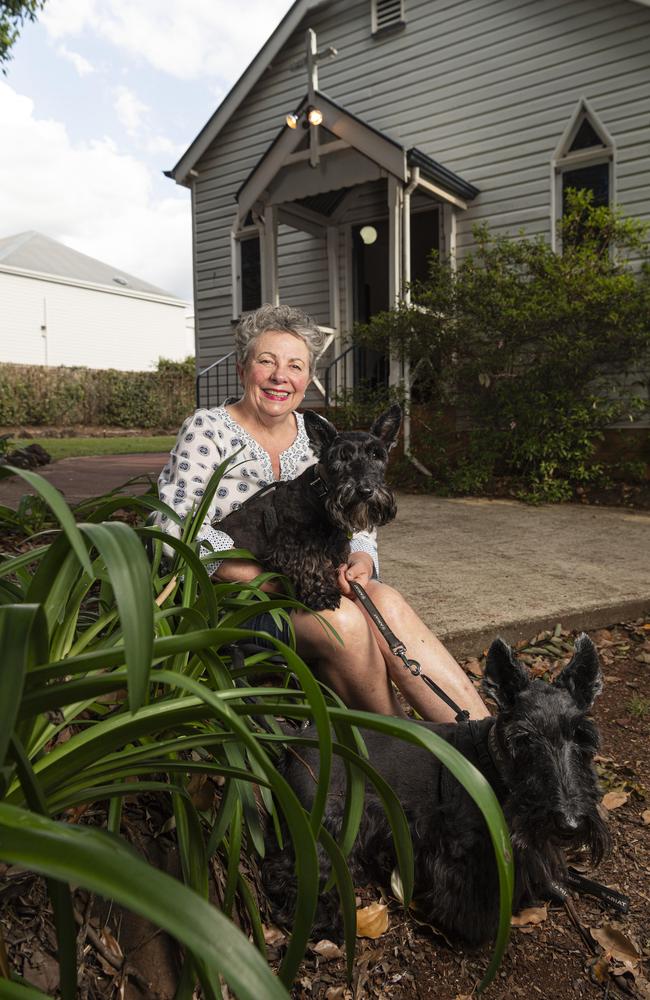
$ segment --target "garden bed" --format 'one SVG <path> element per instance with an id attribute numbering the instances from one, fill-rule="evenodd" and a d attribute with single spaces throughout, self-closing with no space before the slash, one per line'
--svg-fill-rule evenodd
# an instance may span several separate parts
<path id="1" fill-rule="evenodd" d="M 486 992 L 488 1000 L 507 997 L 580 998 L 611 996 L 650 996 L 645 977 L 650 950 L 650 828 L 648 723 L 650 719 L 650 622 L 638 621 L 592 632 L 600 653 L 605 679 L 604 691 L 594 710 L 603 737 L 598 762 L 613 841 L 612 854 L 598 870 L 597 878 L 630 896 L 630 914 L 620 918 L 587 896 L 575 899 L 575 910 L 582 932 L 564 908 L 551 905 L 530 916 L 530 921 L 514 929 L 505 959 L 496 981 Z M 473 954 L 454 949 L 432 931 L 406 916 L 396 900 L 383 898 L 376 886 L 358 888 L 360 904 L 382 901 L 388 905 L 389 929 L 375 940 L 359 938 L 352 990 L 345 983 L 344 959 L 336 947 L 317 941 L 304 961 L 293 994 L 295 1000 L 355 1000 L 365 998 L 407 998 L 417 1000 L 450 1000 L 469 996 L 487 966 L 489 948 Z M 76 894 L 76 905 L 85 921 L 78 949 L 83 956 L 79 998 L 120 997 L 171 1000 L 177 959 L 176 946 L 160 932 L 133 921 L 119 909 L 96 908 L 92 918 L 84 894 Z M 14 968 L 45 991 L 55 996 L 57 976 L 54 934 L 43 882 L 1 865 L 0 921 Z M 147 795 L 127 805 L 122 832 L 136 848 L 173 872 L 175 860 L 167 806 Z M 553 674 L 561 667 L 550 632 L 535 637 L 535 652 L 522 654 L 536 674 Z M 268 924 L 267 937 L 271 962 L 277 965 L 283 952 L 285 936 Z M 483 650 L 464 666 L 479 684 Z M 103 822 L 103 809 L 91 809 L 82 822 Z M 222 887 L 219 869 L 213 866 L 213 890 L 218 898 Z M 206 782 L 196 794 L 219 795 L 219 789 Z M 80 821 L 81 815 L 69 815 L 69 821 Z"/>

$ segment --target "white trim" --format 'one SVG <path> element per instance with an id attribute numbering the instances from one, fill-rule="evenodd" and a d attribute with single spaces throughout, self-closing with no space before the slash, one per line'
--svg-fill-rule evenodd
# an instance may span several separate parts
<path id="1" fill-rule="evenodd" d="M 169 296 L 159 295 L 122 287 L 113 287 L 106 285 L 77 279 L 73 279 L 63 276 L 0 264 L 0 273 L 6 273 L 12 275 L 80 288 L 171 305 L 185 309 L 190 303 L 184 300 Z"/>
<path id="2" fill-rule="evenodd" d="M 235 226 L 231 229 L 231 270 L 232 319 L 238 321 L 243 312 L 241 277 L 241 241 L 258 237 L 260 244 L 260 253 L 261 291 L 262 303 L 264 300 L 265 282 L 263 256 L 263 228 L 261 224 L 239 228 Z"/>
<path id="3" fill-rule="evenodd" d="M 379 25 L 378 20 L 378 0 L 371 0 L 371 32 L 374 35 L 388 28 L 396 26 L 404 22 L 405 19 L 404 0 L 398 0 L 399 6 L 398 12 L 392 16 L 390 20 L 385 24 Z"/>
<path id="4" fill-rule="evenodd" d="M 420 177 L 418 185 L 425 190 L 445 202 L 448 202 L 463 210 L 467 210 L 469 204 L 462 199 L 439 187 L 428 180 Z"/>
<path id="5" fill-rule="evenodd" d="M 402 220 L 403 186 L 395 177 L 389 176 L 387 185 L 388 191 L 388 295 L 389 309 L 393 309 L 398 305 L 401 293 L 402 265 Z M 402 377 L 402 365 L 400 360 L 393 358 L 392 352 L 389 361 L 389 385 L 397 385 Z"/>
<path id="6" fill-rule="evenodd" d="M 350 144 L 342 139 L 337 139 L 327 143 L 319 145 L 319 154 L 321 157 L 328 154 L 345 149 L 350 148 Z M 285 164 L 289 165 L 293 163 L 309 160 L 311 155 L 309 149 L 304 149 L 289 154 L 285 159 Z"/>
<path id="7" fill-rule="evenodd" d="M 340 342 L 341 331 L 340 326 L 340 294 L 339 271 L 339 231 L 337 226 L 328 226 L 326 241 L 328 268 L 329 315 L 330 325 L 334 332 L 336 343 Z"/>

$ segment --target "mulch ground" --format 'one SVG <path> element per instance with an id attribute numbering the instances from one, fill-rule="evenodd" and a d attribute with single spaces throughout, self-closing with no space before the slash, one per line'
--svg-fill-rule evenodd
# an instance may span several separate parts
<path id="1" fill-rule="evenodd" d="M 513 928 L 507 953 L 496 980 L 485 994 L 487 1000 L 545 998 L 650 997 L 649 977 L 650 937 L 650 621 L 639 620 L 590 633 L 599 648 L 606 684 L 593 712 L 602 734 L 602 750 L 597 761 L 614 850 L 595 875 L 596 879 L 630 896 L 630 911 L 624 918 L 606 909 L 601 902 L 582 896 L 573 900 L 573 916 L 561 906 L 540 907 L 526 916 L 522 925 Z M 293 991 L 294 1000 L 463 1000 L 472 994 L 488 963 L 490 949 L 467 953 L 455 948 L 405 914 L 398 903 L 373 886 L 359 888 L 359 905 L 387 904 L 389 928 L 377 938 L 358 938 L 353 985 L 346 985 L 344 960 L 339 950 L 328 942 L 313 942 Z M 172 1000 L 176 965 L 175 946 L 154 928 L 129 925 L 129 916 L 114 909 L 91 910 L 86 896 L 76 895 L 82 930 L 78 946 L 82 967 L 79 998 L 121 997 Z M 29 981 L 54 997 L 58 980 L 51 915 L 42 881 L 0 864 L 0 922 L 12 965 Z M 146 855 L 158 850 L 161 866 L 169 868 L 170 836 L 162 834 L 166 817 L 154 800 L 130 808 L 124 832 Z M 533 637 L 519 651 L 536 675 L 553 676 L 567 660 L 573 636 L 556 629 Z M 272 964 L 279 963 L 285 943 L 282 933 L 268 925 L 269 956 Z M 464 666 L 478 684 L 484 650 Z"/>

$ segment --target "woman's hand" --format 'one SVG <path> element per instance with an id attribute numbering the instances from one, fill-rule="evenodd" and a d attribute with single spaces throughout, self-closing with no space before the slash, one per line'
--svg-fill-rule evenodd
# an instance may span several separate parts
<path id="1" fill-rule="evenodd" d="M 217 582 L 250 583 L 265 571 L 261 564 L 251 560 L 237 559 L 224 559 L 211 578 Z M 277 592 L 281 589 L 276 581 L 267 581 L 259 588 L 266 592 Z"/>
<path id="2" fill-rule="evenodd" d="M 362 552 L 354 552 L 350 554 L 347 564 L 342 564 L 338 569 L 338 574 L 337 581 L 340 591 L 343 595 L 354 599 L 354 594 L 350 586 L 350 581 L 353 581 L 366 588 L 372 576 L 374 566 L 372 558 L 368 553 Z"/>

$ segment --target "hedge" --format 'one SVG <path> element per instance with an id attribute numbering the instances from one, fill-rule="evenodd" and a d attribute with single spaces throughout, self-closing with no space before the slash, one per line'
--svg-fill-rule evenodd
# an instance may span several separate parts
<path id="1" fill-rule="evenodd" d="M 172 363 L 161 360 L 157 372 L 99 370 L 82 367 L 55 367 L 9 364 L 0 364 L 0 426 L 72 426 L 77 425 L 152 428 L 177 428 L 195 406 L 194 373 L 193 362 Z"/>

